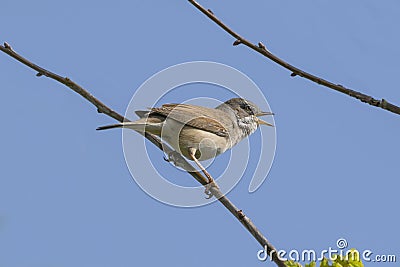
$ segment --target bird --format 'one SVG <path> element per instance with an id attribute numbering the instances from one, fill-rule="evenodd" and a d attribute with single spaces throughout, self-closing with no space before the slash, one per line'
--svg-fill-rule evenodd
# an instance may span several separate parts
<path id="1" fill-rule="evenodd" d="M 188 104 L 164 104 L 160 107 L 153 107 L 146 111 L 140 110 L 135 111 L 139 118 L 138 120 L 103 126 L 97 128 L 97 130 L 103 130 L 115 128 L 128 128 L 143 133 L 147 132 L 157 136 L 170 145 L 174 150 L 188 159 L 194 161 L 208 179 L 208 185 L 214 182 L 211 176 L 200 162 L 209 159 L 213 158 L 225 152 L 256 131 L 260 125 L 274 126 L 274 125 L 259 118 L 260 116 L 271 115 L 275 115 L 271 112 L 262 111 L 257 105 L 250 101 L 243 98 L 232 98 L 214 108 Z"/>

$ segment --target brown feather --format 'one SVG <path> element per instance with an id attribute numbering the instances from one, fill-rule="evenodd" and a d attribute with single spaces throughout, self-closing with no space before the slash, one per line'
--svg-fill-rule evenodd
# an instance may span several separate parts
<path id="1" fill-rule="evenodd" d="M 232 127 L 232 121 L 228 118 L 226 118 L 226 114 L 222 111 L 217 109 L 183 104 L 166 104 L 159 108 L 152 108 L 149 115 L 151 117 L 154 115 L 161 115 L 165 117 L 168 117 L 182 123 L 198 129 L 207 131 L 215 134 L 219 136 L 228 137 L 228 127 Z"/>

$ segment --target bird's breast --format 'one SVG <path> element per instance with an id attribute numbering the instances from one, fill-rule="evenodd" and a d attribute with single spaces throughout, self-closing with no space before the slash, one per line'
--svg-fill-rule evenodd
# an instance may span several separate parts
<path id="1" fill-rule="evenodd" d="M 198 160 L 205 160 L 213 158 L 230 148 L 229 143 L 229 138 L 225 137 L 219 136 L 213 133 L 185 125 L 179 122 L 172 119 L 166 119 L 163 124 L 161 135 L 161 138 L 165 141 L 178 152 L 185 156 L 186 158 L 190 159 L 188 151 L 189 148 L 195 148 L 199 153 Z"/>

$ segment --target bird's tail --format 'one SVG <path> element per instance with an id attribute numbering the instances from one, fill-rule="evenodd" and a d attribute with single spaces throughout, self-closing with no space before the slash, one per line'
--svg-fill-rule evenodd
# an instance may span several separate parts
<path id="1" fill-rule="evenodd" d="M 120 124 L 115 124 L 103 126 L 101 126 L 95 129 L 98 130 L 105 130 L 115 128 L 119 128 L 123 127 L 123 123 L 118 123 Z"/>
<path id="2" fill-rule="evenodd" d="M 126 122 L 115 124 L 103 126 L 98 127 L 96 130 L 104 130 L 116 128 L 131 128 L 131 129 L 140 131 L 140 130 L 144 131 L 144 129 L 146 126 L 145 122 L 141 123 L 137 121 L 135 122 Z"/>
<path id="3" fill-rule="evenodd" d="M 104 130 L 116 128 L 130 128 L 136 130 L 140 130 L 144 128 L 145 126 L 145 121 L 139 120 L 138 121 L 132 122 L 126 122 L 115 124 L 103 126 L 98 127 L 96 130 Z M 139 110 L 137 111 L 135 111 L 135 112 L 138 117 L 142 119 L 147 117 L 149 115 L 149 111 L 145 111 Z"/>
<path id="4" fill-rule="evenodd" d="M 126 122 L 115 124 L 103 126 L 98 127 L 96 130 L 104 130 L 116 128 L 127 128 L 132 129 L 136 131 L 143 132 L 149 132 L 155 134 L 160 134 L 162 124 L 163 123 L 156 119 L 153 119 L 154 122 L 152 123 L 149 121 L 153 121 L 146 118 L 144 118 L 136 121 L 130 122 Z"/>

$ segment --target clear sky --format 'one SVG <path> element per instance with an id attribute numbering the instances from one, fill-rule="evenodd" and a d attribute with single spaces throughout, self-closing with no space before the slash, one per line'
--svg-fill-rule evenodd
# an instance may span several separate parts
<path id="1" fill-rule="evenodd" d="M 346 238 L 349 247 L 371 251 L 375 254 L 394 254 L 400 262 L 399 229 L 400 117 L 297 77 L 292 79 L 289 72 L 243 46 L 232 47 L 234 40 L 186 1 L 112 1 L 104 2 L 76 1 L 60 2 L 47 0 L 29 1 L 2 0 L 0 12 L 1 21 L 0 42 L 6 41 L 17 51 L 34 62 L 75 81 L 120 113 L 124 113 L 132 96 L 140 85 L 155 73 L 175 64 L 197 60 L 214 61 L 232 66 L 250 77 L 261 89 L 275 114 L 277 145 L 275 160 L 267 179 L 257 192 L 247 193 L 251 177 L 246 175 L 228 195 L 253 221 L 275 246 L 286 251 L 312 249 L 319 252 L 330 247 L 335 249 L 338 238 Z M 37 78 L 34 72 L 0 52 L 0 111 L 2 115 L 0 195 L 0 266 L 15 267 L 72 266 L 76 267 L 129 266 L 273 266 L 268 262 L 260 262 L 257 258 L 258 244 L 242 226 L 218 202 L 198 208 L 179 208 L 160 203 L 143 192 L 133 180 L 126 165 L 123 153 L 121 131 L 97 132 L 96 127 L 114 122 L 67 88 L 45 77 Z M 294 65 L 339 84 L 400 104 L 399 76 L 400 40 L 398 32 L 400 4 L 397 0 L 377 1 L 368 0 L 340 1 L 254 1 L 244 3 L 229 1 L 200 1 L 234 29 L 253 42 L 262 41 L 271 51 Z M 175 170 L 162 160 L 162 153 L 154 151 L 151 155 L 164 173 L 173 175 L 175 181 L 193 178 Z M 224 95 L 214 96 L 210 87 L 204 86 L 207 96 L 225 100 Z M 395 266 L 395 263 L 371 263 L 365 266 Z M 179 97 L 191 97 L 192 92 L 189 87 L 187 92 Z M 142 108 L 153 103 L 143 103 Z"/>

